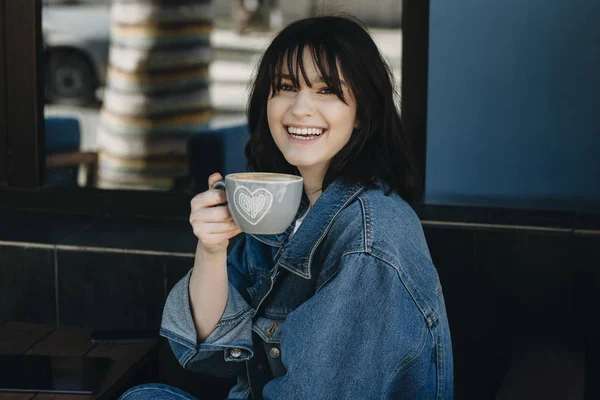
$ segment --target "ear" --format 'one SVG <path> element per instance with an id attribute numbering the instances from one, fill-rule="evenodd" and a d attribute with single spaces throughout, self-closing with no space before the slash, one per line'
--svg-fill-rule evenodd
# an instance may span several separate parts
<path id="1" fill-rule="evenodd" d="M 360 123 L 357 119 L 355 122 L 354 129 L 359 129 L 360 127 Z"/>

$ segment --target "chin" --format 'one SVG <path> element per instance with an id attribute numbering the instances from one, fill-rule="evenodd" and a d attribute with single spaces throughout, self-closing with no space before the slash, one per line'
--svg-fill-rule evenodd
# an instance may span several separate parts
<path id="1" fill-rule="evenodd" d="M 316 165 L 317 163 L 314 161 L 308 160 L 298 157 L 285 157 L 288 163 L 298 168 L 308 168 Z"/>

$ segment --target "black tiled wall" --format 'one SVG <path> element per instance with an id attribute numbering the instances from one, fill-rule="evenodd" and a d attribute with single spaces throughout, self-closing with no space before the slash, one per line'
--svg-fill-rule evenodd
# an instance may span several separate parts
<path id="1" fill-rule="evenodd" d="M 504 398 L 540 398 L 541 392 L 531 395 L 529 387 L 518 382 L 538 384 L 552 391 L 543 398 L 561 398 L 566 385 L 582 391 L 584 367 L 588 377 L 598 376 L 600 327 L 597 316 L 600 305 L 600 235 L 579 235 L 568 231 L 471 228 L 429 226 L 425 224 L 424 230 L 443 285 L 452 334 L 455 363 L 455 387 L 457 399 L 492 399 L 499 393 L 511 393 Z M 158 328 L 166 296 L 172 287 L 194 264 L 191 256 L 129 252 L 123 249 L 128 244 L 124 239 L 117 241 L 122 250 L 105 251 L 10 244 L 0 245 L 0 319 L 103 328 Z M 587 378 L 587 398 L 600 398 L 596 380 Z M 180 241 L 180 248 L 190 255 L 195 249 L 193 237 Z M 83 246 L 93 245 L 84 237 L 70 234 L 70 241 L 79 240 Z M 144 231 L 135 234 L 140 245 L 144 244 Z M 89 224 L 81 228 L 90 231 Z"/>
<path id="2" fill-rule="evenodd" d="M 51 324 L 56 322 L 55 283 L 55 263 L 53 250 L 44 248 L 6 246 L 0 245 L 0 320 L 15 320 Z"/>
<path id="3" fill-rule="evenodd" d="M 58 269 L 58 297 L 59 323 L 63 325 L 111 329 L 130 329 L 137 328 L 150 329 L 159 327 L 162 308 L 165 296 L 164 289 L 164 260 L 159 257 L 135 254 L 89 252 L 77 251 L 59 251 L 57 255 Z"/>
<path id="4" fill-rule="evenodd" d="M 165 272 L 165 291 L 167 295 L 174 285 L 193 267 L 194 259 L 190 257 L 173 256 L 164 258 Z"/>
<path id="5" fill-rule="evenodd" d="M 438 228 L 425 227 L 425 232 L 433 261 L 438 270 L 444 293 L 452 336 L 455 368 L 455 390 L 457 399 L 465 399 L 492 398 L 500 385 L 503 377 L 502 371 L 506 370 L 510 361 L 509 353 L 510 349 L 504 340 L 498 340 L 498 333 L 502 326 L 497 314 L 500 307 L 495 296 L 490 295 L 490 284 L 483 265 L 478 264 L 476 238 L 478 232 L 472 229 Z"/>
<path id="6" fill-rule="evenodd" d="M 425 232 L 433 259 L 442 281 L 452 334 L 455 368 L 455 390 L 457 399 L 516 399 L 539 398 L 549 399 L 582 398 L 585 384 L 586 398 L 599 398 L 597 381 L 589 377 L 598 376 L 599 344 L 600 334 L 598 319 L 594 317 L 600 308 L 600 236 L 575 236 L 571 231 L 498 229 L 462 229 L 425 226 Z"/>
<path id="7" fill-rule="evenodd" d="M 0 320 L 10 320 L 105 329 L 159 329 L 166 296 L 174 284 L 185 275 L 193 265 L 193 258 L 181 256 L 153 255 L 117 252 L 57 250 L 52 248 L 39 248 L 13 244 L 0 246 Z"/>
<path id="8" fill-rule="evenodd" d="M 597 380 L 600 375 L 600 321 L 598 317 L 600 310 L 600 236 L 589 236 L 583 235 L 576 237 L 572 254 L 574 265 L 574 285 L 575 315 L 578 321 L 583 327 L 585 334 L 585 340 L 584 344 L 586 349 L 585 359 L 586 377 L 586 397 L 592 399 L 600 399 L 600 385 Z"/>

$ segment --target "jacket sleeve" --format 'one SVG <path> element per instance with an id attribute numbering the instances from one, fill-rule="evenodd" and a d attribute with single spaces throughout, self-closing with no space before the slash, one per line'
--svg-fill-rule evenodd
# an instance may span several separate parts
<path id="1" fill-rule="evenodd" d="M 287 371 L 285 375 L 268 382 L 263 391 L 264 399 L 313 399 L 320 398 L 343 399 L 379 399 L 388 398 L 411 367 L 423 357 L 429 358 L 424 367 L 431 372 L 431 339 L 425 321 L 399 277 L 399 271 L 392 266 L 368 254 L 357 253 L 347 255 L 343 258 L 336 276 L 320 287 L 314 296 L 288 315 L 282 335 L 281 348 L 281 359 Z M 400 398 L 422 398 L 424 388 L 405 387 L 406 392 Z M 422 379 L 424 385 L 428 379 Z"/>
<path id="2" fill-rule="evenodd" d="M 229 291 L 227 302 L 222 316 L 215 329 L 203 342 L 199 342 L 191 310 L 189 292 L 189 282 L 191 274 L 191 270 L 173 287 L 167 299 L 163 312 L 160 334 L 167 338 L 176 358 L 183 367 L 191 370 L 204 372 L 217 376 L 234 376 L 244 364 L 235 361 L 244 361 L 252 356 L 252 318 L 254 311 L 249 305 L 247 299 L 241 296 L 247 286 L 247 280 L 245 256 L 246 239 L 244 235 L 236 244 L 229 255 L 227 260 Z"/>

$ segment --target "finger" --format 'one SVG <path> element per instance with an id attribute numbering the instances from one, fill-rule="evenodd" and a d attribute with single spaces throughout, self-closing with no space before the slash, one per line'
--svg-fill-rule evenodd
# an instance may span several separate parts
<path id="1" fill-rule="evenodd" d="M 223 234 L 226 235 L 227 239 L 228 240 L 236 236 L 241 233 L 243 232 L 241 230 L 238 226 L 237 228 Z"/>
<path id="2" fill-rule="evenodd" d="M 214 173 L 209 177 L 208 182 L 208 187 L 211 188 L 217 182 L 223 179 L 222 175 L 219 173 Z"/>
<path id="3" fill-rule="evenodd" d="M 214 206 L 216 207 L 202 208 L 197 210 L 191 213 L 190 218 L 190 223 L 223 223 L 232 220 L 231 214 L 227 206 Z"/>
<path id="4" fill-rule="evenodd" d="M 225 192 L 223 190 L 215 189 L 210 189 L 197 195 L 191 200 L 191 211 L 194 212 L 199 210 L 203 208 L 211 207 L 226 203 L 227 201 Z"/>
<path id="5" fill-rule="evenodd" d="M 242 233 L 242 231 L 238 226 L 238 228 L 234 230 L 229 232 L 228 235 L 230 235 L 229 238 L 230 239 Z"/>

